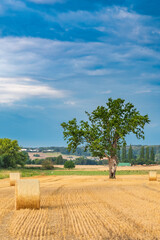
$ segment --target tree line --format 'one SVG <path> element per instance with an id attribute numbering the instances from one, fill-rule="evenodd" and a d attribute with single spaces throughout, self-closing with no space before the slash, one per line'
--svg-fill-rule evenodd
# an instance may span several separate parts
<path id="1" fill-rule="evenodd" d="M 121 150 L 117 150 L 117 155 L 119 163 L 120 162 L 127 162 L 132 164 L 130 165 L 141 165 L 145 164 L 147 165 L 152 164 L 156 164 L 155 157 L 154 147 L 145 146 L 147 147 L 141 146 L 140 151 L 138 155 L 136 155 L 131 144 L 129 147 L 127 152 L 126 144 L 123 144 Z"/>
<path id="2" fill-rule="evenodd" d="M 108 161 L 106 160 L 101 160 L 97 161 L 92 159 L 89 159 L 84 156 L 77 158 L 75 160 L 71 160 L 73 161 L 75 165 L 104 165 L 108 164 Z M 66 159 L 62 157 L 64 156 L 60 155 L 56 157 L 47 157 L 45 160 L 51 161 L 53 165 L 64 165 L 66 161 L 69 161 Z M 43 163 L 44 159 L 33 159 L 35 160 L 28 159 L 26 163 L 26 164 L 30 164 L 41 165 Z"/>
<path id="3" fill-rule="evenodd" d="M 18 144 L 17 140 L 13 140 L 6 138 L 2 139 L 0 139 L 0 168 L 14 168 L 18 166 L 22 167 L 26 164 L 32 164 L 41 165 L 44 160 L 45 159 L 39 159 L 31 160 L 29 157 L 27 152 L 22 152 L 20 147 Z M 129 146 L 129 149 L 124 143 L 122 147 L 120 150 L 117 150 L 117 155 L 119 163 L 120 162 L 128 162 L 132 164 L 132 165 L 143 164 L 160 164 L 160 161 L 155 161 L 155 149 L 154 147 L 144 146 L 146 147 L 142 146 L 141 145 L 139 153 L 136 148 L 136 152 L 135 150 L 135 146 Z M 104 165 L 108 164 L 108 160 L 100 160 L 98 161 L 91 159 L 86 158 L 86 156 L 80 156 L 74 160 L 75 165 Z M 62 157 L 62 155 L 57 156 L 59 157 L 48 157 L 47 160 L 50 160 L 53 164 L 54 165 L 64 165 L 67 160 Z"/>
<path id="4" fill-rule="evenodd" d="M 52 150 L 54 152 L 59 152 L 61 156 L 61 154 L 68 155 L 72 155 L 73 153 L 69 151 L 66 147 L 41 147 L 37 148 L 26 148 L 28 153 L 31 149 L 32 151 L 36 149 L 40 152 L 47 152 L 48 150 Z M 91 153 L 89 151 L 85 152 L 85 149 L 82 147 L 78 147 L 75 152 L 74 155 L 81 157 L 87 157 L 91 156 Z M 153 148 L 155 156 L 155 160 L 157 161 L 160 160 L 160 145 L 151 145 L 149 146 L 144 146 L 144 148 L 149 147 L 150 149 Z M 140 153 L 141 147 L 143 146 L 139 145 L 132 145 L 132 149 L 134 153 L 134 156 L 137 157 Z M 129 146 L 126 145 L 126 151 L 128 151 L 129 147 Z M 120 151 L 121 153 L 121 150 Z M 36 157 L 36 154 L 35 155 Z"/>

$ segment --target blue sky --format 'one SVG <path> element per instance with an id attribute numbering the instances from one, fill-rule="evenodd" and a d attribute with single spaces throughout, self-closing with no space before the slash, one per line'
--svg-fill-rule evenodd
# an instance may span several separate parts
<path id="1" fill-rule="evenodd" d="M 79 1 L 67 0 L 1 0 L 0 5 L 0 127 L 1 138 L 6 137 L 13 139 L 18 139 L 20 146 L 66 146 L 60 124 L 75 117 L 79 120 L 86 119 L 85 110 L 90 112 L 99 105 L 104 105 L 109 97 L 115 98 L 119 97 L 131 102 L 137 107 L 141 114 L 148 114 L 151 120 L 150 124 L 145 127 L 145 141 L 138 140 L 132 135 L 127 137 L 127 144 L 160 144 L 160 61 L 160 4 L 158 0 L 139 0 L 83 0 Z"/>

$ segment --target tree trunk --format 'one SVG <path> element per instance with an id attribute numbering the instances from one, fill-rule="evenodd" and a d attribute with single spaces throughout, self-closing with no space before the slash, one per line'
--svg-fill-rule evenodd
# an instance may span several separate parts
<path id="1" fill-rule="evenodd" d="M 115 156 L 111 157 L 110 156 L 109 163 L 109 178 L 111 179 L 115 179 L 116 178 L 115 174 L 116 174 L 117 161 L 117 157 Z"/>

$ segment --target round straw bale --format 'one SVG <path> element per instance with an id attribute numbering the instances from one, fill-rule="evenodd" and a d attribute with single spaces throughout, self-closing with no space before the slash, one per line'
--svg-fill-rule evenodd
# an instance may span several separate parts
<path id="1" fill-rule="evenodd" d="M 16 179 L 17 180 L 21 179 L 20 178 L 20 173 L 16 172 L 18 173 L 10 173 L 10 186 L 15 186 Z"/>
<path id="2" fill-rule="evenodd" d="M 149 181 L 157 181 L 157 172 L 155 171 L 149 171 Z"/>
<path id="3" fill-rule="evenodd" d="M 40 187 L 39 180 L 33 179 L 25 179 L 21 180 L 17 180 L 16 182 L 15 191 L 15 204 L 16 210 L 21 209 L 27 208 L 34 209 L 39 209 L 40 207 Z"/>

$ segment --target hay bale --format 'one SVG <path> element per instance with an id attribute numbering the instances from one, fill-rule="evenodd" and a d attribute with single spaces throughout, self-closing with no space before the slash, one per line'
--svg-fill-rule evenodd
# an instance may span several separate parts
<path id="1" fill-rule="evenodd" d="M 10 173 L 10 186 L 15 186 L 16 179 L 17 180 L 21 179 L 20 178 L 20 173 L 16 172 L 18 173 Z"/>
<path id="2" fill-rule="evenodd" d="M 149 181 L 157 181 L 157 172 L 155 171 L 149 171 Z"/>
<path id="3" fill-rule="evenodd" d="M 15 191 L 15 204 L 16 210 L 21 209 L 27 208 L 34 209 L 39 209 L 40 207 L 40 187 L 39 180 L 33 179 L 25 179 L 21 180 L 17 180 L 16 182 Z"/>

